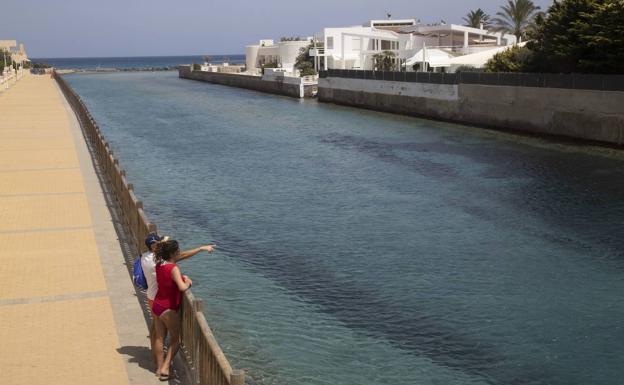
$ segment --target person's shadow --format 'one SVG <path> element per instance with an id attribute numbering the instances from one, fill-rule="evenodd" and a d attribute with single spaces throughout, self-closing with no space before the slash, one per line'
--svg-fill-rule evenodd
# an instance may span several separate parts
<path id="1" fill-rule="evenodd" d="M 116 349 L 120 354 L 130 357 L 127 362 L 135 363 L 140 367 L 153 373 L 154 368 L 152 352 L 150 348 L 143 346 L 123 346 Z M 178 385 L 183 383 L 186 384 L 192 384 L 192 382 L 185 372 L 180 373 L 176 368 L 181 367 L 182 363 L 180 358 L 180 354 L 177 354 L 174 360 L 174 367 L 172 367 L 172 376 L 168 381 L 162 383 L 174 384 Z"/>
<path id="2" fill-rule="evenodd" d="M 138 364 L 140 367 L 149 371 L 153 371 L 154 367 L 153 361 L 153 357 L 151 351 L 148 347 L 142 346 L 123 346 L 117 349 L 120 354 L 125 355 L 130 357 L 129 362 Z"/>

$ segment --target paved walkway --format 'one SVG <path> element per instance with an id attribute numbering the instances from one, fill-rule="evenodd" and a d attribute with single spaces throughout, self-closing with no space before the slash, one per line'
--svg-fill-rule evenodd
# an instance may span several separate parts
<path id="1" fill-rule="evenodd" d="M 115 230 L 76 119 L 53 79 L 48 76 L 28 75 L 0 96 L 0 382 L 13 385 L 54 384 L 160 384 L 153 373 L 145 320 L 129 278 Z"/>

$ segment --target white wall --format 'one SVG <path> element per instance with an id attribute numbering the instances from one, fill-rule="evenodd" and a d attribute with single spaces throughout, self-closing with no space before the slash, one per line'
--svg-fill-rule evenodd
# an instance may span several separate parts
<path id="1" fill-rule="evenodd" d="M 275 44 L 267 45 L 268 42 L 272 42 L 272 40 L 261 40 L 259 45 L 248 45 L 245 49 L 247 70 L 253 72 L 253 70 L 261 67 L 261 62 L 277 62 L 282 68 L 286 69 L 291 73 L 294 69 L 296 59 L 300 52 L 300 49 L 306 47 L 310 44 L 310 40 L 288 41 L 283 41 Z"/>
<path id="2" fill-rule="evenodd" d="M 432 99 L 454 101 L 459 100 L 459 96 L 458 85 L 423 83 L 400 82 L 377 80 L 344 78 L 333 77 L 329 78 L 319 78 L 319 87 L 338 89 L 375 94 L 394 95 L 400 95 L 414 97 L 424 97 Z"/>
<path id="3" fill-rule="evenodd" d="M 278 43 L 278 54 L 280 58 L 280 63 L 282 67 L 292 72 L 293 71 L 297 56 L 299 55 L 301 49 L 306 47 L 311 43 L 308 41 L 285 41 Z"/>
<path id="4" fill-rule="evenodd" d="M 260 63 L 263 59 L 265 63 L 276 61 L 279 62 L 278 52 L 278 48 L 275 44 L 271 46 L 263 46 L 259 47 L 258 52 L 258 60 L 257 67 L 260 67 Z"/>
<path id="5" fill-rule="evenodd" d="M 252 70 L 257 67 L 258 57 L 258 53 L 260 46 L 258 45 L 250 45 L 245 47 L 246 66 L 247 70 Z"/>
<path id="6" fill-rule="evenodd" d="M 369 27 L 355 26 L 354 27 L 338 28 L 325 28 L 320 35 L 322 36 L 325 44 L 325 53 L 328 65 L 328 68 L 343 69 L 351 69 L 355 68 L 369 70 L 373 67 L 372 55 L 374 55 L 373 48 L 373 41 L 379 39 L 380 43 L 376 50 L 378 52 L 382 52 L 381 43 L 382 40 L 390 41 L 398 43 L 398 56 L 401 57 L 400 53 L 406 49 L 410 49 L 410 35 L 399 34 L 386 30 L 381 30 Z M 329 45 L 330 39 L 333 40 L 333 44 Z"/>

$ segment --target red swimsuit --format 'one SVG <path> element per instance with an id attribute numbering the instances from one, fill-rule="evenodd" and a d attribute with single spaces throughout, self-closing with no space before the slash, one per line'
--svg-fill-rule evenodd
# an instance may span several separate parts
<path id="1" fill-rule="evenodd" d="M 156 265 L 156 276 L 158 287 L 157 293 L 153 303 L 152 310 L 158 317 L 167 310 L 173 310 L 177 311 L 179 309 L 181 293 L 171 274 L 172 270 L 177 266 L 175 263 L 164 263 Z"/>

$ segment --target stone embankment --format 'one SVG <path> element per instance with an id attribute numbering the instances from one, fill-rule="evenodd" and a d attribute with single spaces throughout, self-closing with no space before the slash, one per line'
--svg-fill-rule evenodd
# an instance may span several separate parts
<path id="1" fill-rule="evenodd" d="M 203 81 L 223 85 L 254 90 L 262 92 L 299 98 L 312 97 L 316 94 L 317 89 L 317 85 L 306 85 L 298 78 L 293 78 L 297 82 L 291 81 L 287 77 L 283 80 L 264 80 L 259 76 L 247 75 L 235 73 L 228 73 L 210 72 L 193 70 L 187 65 L 183 65 L 179 67 L 179 77 L 187 79 Z"/>
<path id="2" fill-rule="evenodd" d="M 444 84 L 445 77 L 440 77 L 434 82 L 356 78 L 348 71 L 341 71 L 347 76 L 326 76 L 319 79 L 319 101 L 359 107 L 388 112 L 486 127 L 544 135 L 549 135 L 594 141 L 617 145 L 624 145 L 624 90 L 619 89 L 624 77 L 613 77 L 613 83 L 606 79 L 590 78 L 591 82 L 597 82 L 598 88 L 588 83 L 586 88 L 563 87 L 568 79 L 564 76 L 550 75 L 544 79 L 559 82 L 561 86 L 536 86 L 464 83 L 451 76 L 448 84 Z"/>

